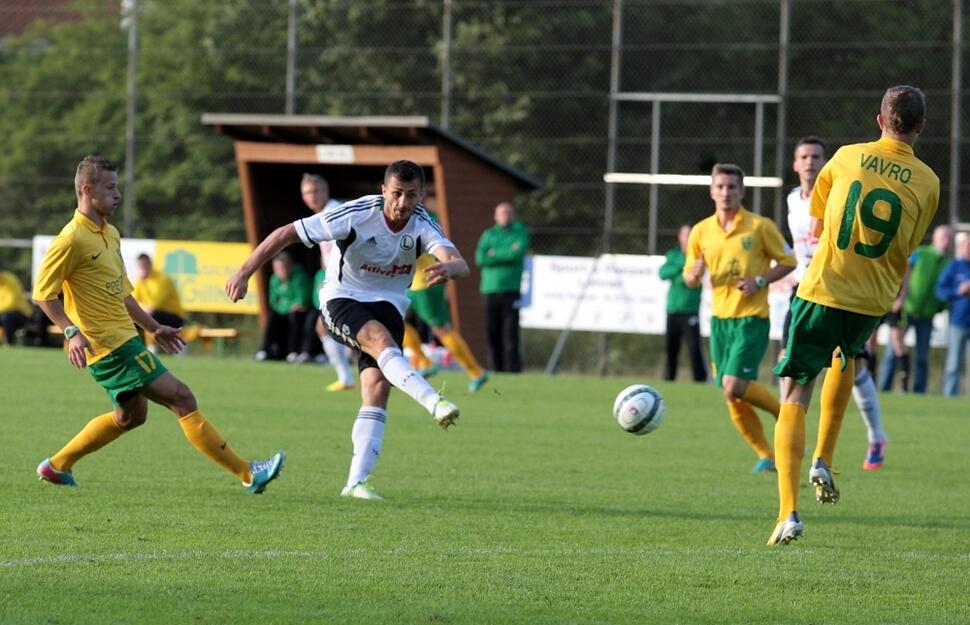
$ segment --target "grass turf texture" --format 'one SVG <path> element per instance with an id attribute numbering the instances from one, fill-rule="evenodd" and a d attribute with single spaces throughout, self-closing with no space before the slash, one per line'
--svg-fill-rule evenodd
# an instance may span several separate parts
<path id="1" fill-rule="evenodd" d="M 0 375 L 4 391 L 0 573 L 0 623 L 253 623 L 276 622 L 363 623 L 965 623 L 968 617 L 967 581 L 970 577 L 970 502 L 965 451 L 970 432 L 966 399 L 883 395 L 884 421 L 892 439 L 885 468 L 863 473 L 864 428 L 850 405 L 836 458 L 843 499 L 838 506 L 819 506 L 806 486 L 801 495 L 805 537 L 787 548 L 766 548 L 776 512 L 775 476 L 750 474 L 755 459 L 732 427 L 718 391 L 711 387 L 649 381 L 665 396 L 668 417 L 659 431 L 642 438 L 623 433 L 609 417 L 614 395 L 634 378 L 497 376 L 477 395 L 466 394 L 464 377 L 451 373 L 435 379 L 463 409 L 458 427 L 444 433 L 408 397 L 393 392 L 383 455 L 372 483 L 386 502 L 340 499 L 351 449 L 349 433 L 359 400 L 356 393 L 323 393 L 334 373 L 326 368 L 198 358 L 166 358 L 169 368 L 192 387 L 204 412 L 243 456 L 263 458 L 283 447 L 290 456 L 283 477 L 257 498 L 191 448 L 170 413 L 153 405 L 148 423 L 76 465 L 77 490 L 38 483 L 33 468 L 110 404 L 87 373 L 74 371 L 58 350 L 0 350 Z M 809 412 L 809 441 L 813 441 L 818 408 Z"/>

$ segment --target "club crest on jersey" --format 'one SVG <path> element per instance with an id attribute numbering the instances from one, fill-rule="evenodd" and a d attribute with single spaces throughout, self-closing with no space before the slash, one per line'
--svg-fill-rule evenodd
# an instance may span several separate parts
<path id="1" fill-rule="evenodd" d="M 401 249 L 406 250 L 410 250 L 414 248 L 415 242 L 413 238 L 409 235 L 404 235 L 401 239 L 400 245 Z"/>
<path id="2" fill-rule="evenodd" d="M 753 243 L 753 238 L 749 236 L 746 236 L 741 239 L 742 246 L 745 251 L 750 251 L 752 247 Z"/>

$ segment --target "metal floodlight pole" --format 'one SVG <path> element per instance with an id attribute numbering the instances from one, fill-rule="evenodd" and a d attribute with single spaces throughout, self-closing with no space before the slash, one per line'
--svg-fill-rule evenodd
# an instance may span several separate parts
<path id="1" fill-rule="evenodd" d="M 775 163 L 775 174 L 776 178 L 782 178 L 784 174 L 783 164 L 785 161 L 787 114 L 789 56 L 791 0 L 781 0 L 780 6 L 779 48 L 778 71 L 778 97 L 776 130 Z M 775 194 L 774 220 L 779 226 L 782 222 L 784 191 L 779 187 Z"/>
<path id="2" fill-rule="evenodd" d="M 953 14 L 951 100 L 950 155 L 949 222 L 953 227 L 959 222 L 960 184 L 960 144 L 961 140 L 960 133 L 962 76 L 963 21 L 962 0 L 953 0 Z"/>
<path id="3" fill-rule="evenodd" d="M 441 102 L 440 123 L 442 128 L 447 130 L 450 125 L 451 76 L 451 69 L 452 27 L 452 0 L 443 0 L 442 31 L 442 45 L 440 62 L 442 75 L 441 80 Z"/>
<path id="4" fill-rule="evenodd" d="M 295 101 L 296 97 L 298 37 L 297 27 L 298 7 L 299 0 L 289 0 L 288 29 L 287 42 L 286 82 L 285 113 L 292 116 L 295 112 Z"/>
<path id="5" fill-rule="evenodd" d="M 135 196 L 135 156 L 136 134 L 137 90 L 138 25 L 138 0 L 123 0 L 121 7 L 123 18 L 122 25 L 128 28 L 128 64 L 126 139 L 124 209 L 123 226 L 123 232 L 126 237 L 132 236 L 132 229 L 136 211 Z"/>

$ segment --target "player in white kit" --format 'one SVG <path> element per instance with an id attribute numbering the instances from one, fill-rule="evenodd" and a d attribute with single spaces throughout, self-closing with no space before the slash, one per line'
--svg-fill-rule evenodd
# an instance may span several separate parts
<path id="1" fill-rule="evenodd" d="M 417 257 L 428 252 L 440 262 L 424 269 L 429 286 L 469 275 L 467 262 L 420 203 L 426 190 L 423 169 L 411 161 L 396 161 L 387 167 L 380 195 L 368 195 L 276 229 L 251 254 L 237 273 L 227 282 L 225 290 L 230 300 L 237 301 L 246 296 L 248 280 L 257 269 L 287 246 L 300 241 L 309 247 L 324 241 L 334 241 L 335 249 L 328 257 L 326 277 L 321 292 L 321 311 L 331 336 L 358 351 L 362 402 L 352 432 L 354 452 L 346 486 L 340 494 L 363 499 L 381 499 L 366 483 L 380 455 L 387 412 L 386 408 L 391 386 L 399 388 L 425 408 L 442 428 L 449 428 L 459 417 L 459 407 L 443 398 L 408 362 L 401 352 L 404 330 L 403 317 L 408 305 L 406 290 L 415 271 Z"/>
<path id="2" fill-rule="evenodd" d="M 817 176 L 826 160 L 825 144 L 817 136 L 807 136 L 797 141 L 794 153 L 793 169 L 799 176 L 800 186 L 792 190 L 787 199 L 789 228 L 791 232 L 794 252 L 798 265 L 791 275 L 799 283 L 806 272 L 819 240 L 811 234 L 811 218 L 809 209 L 813 190 Z M 869 446 L 862 467 L 867 470 L 879 469 L 883 465 L 887 437 L 882 428 L 880 410 L 876 385 L 866 363 L 866 353 L 855 354 L 856 361 L 853 397 L 866 426 Z M 787 345 L 791 311 L 784 321 L 784 335 L 782 345 Z M 783 350 L 780 357 L 784 356 Z"/>

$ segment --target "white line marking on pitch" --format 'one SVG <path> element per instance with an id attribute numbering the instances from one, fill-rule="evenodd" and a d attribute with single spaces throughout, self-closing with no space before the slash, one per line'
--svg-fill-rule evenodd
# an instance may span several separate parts
<path id="1" fill-rule="evenodd" d="M 256 559 L 341 557 L 366 555 L 367 549 L 356 548 L 329 551 L 233 550 L 211 552 L 201 551 L 128 553 L 124 552 L 105 554 L 42 556 L 0 561 L 0 568 L 13 568 L 52 564 L 198 559 Z M 600 548 L 519 549 L 505 546 L 469 547 L 440 550 L 436 555 L 456 557 L 516 555 L 522 557 L 583 557 L 610 556 L 637 557 L 666 557 L 682 555 L 714 554 L 744 556 L 759 555 L 754 550 L 743 548 L 719 548 L 699 549 L 692 547 L 678 548 L 654 548 L 632 549 Z M 884 553 L 883 560 L 938 560 L 953 561 L 970 560 L 970 553 L 936 553 L 921 551 Z M 432 555 L 427 548 L 393 547 L 378 551 L 390 556 L 418 553 L 426 555 Z M 818 555 L 818 550 L 807 548 L 791 550 L 801 556 Z"/>

